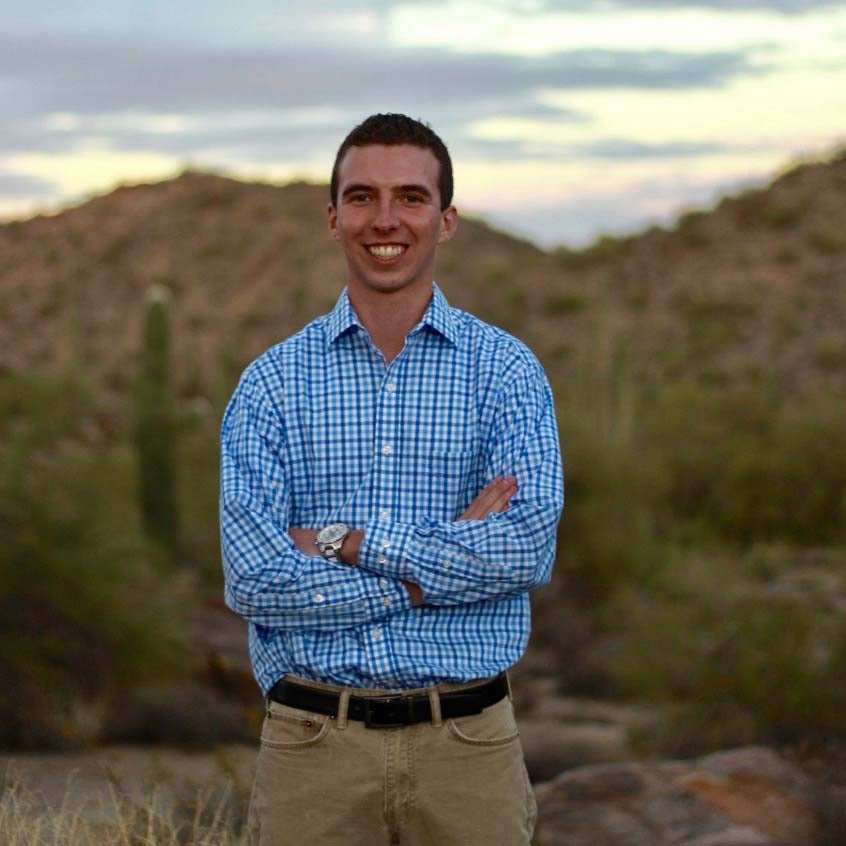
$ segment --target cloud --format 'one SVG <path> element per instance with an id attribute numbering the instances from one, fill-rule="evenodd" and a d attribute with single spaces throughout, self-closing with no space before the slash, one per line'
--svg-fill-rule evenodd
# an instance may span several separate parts
<path id="1" fill-rule="evenodd" d="M 786 14 L 805 14 L 821 9 L 846 6 L 843 0 L 607 0 L 601 3 L 590 0 L 547 0 L 541 5 L 545 11 L 562 11 L 595 12 L 601 9 L 612 11 L 616 9 L 635 9 L 674 10 L 685 8 L 693 8 L 728 12 L 769 11 Z"/>
<path id="2" fill-rule="evenodd" d="M 290 48 L 271 50 L 168 45 L 100 38 L 0 35 L 0 152 L 63 152 L 91 146 L 127 150 L 148 150 L 180 156 L 209 152 L 259 163 L 330 152 L 354 123 L 373 111 L 405 111 L 430 121 L 450 142 L 460 143 L 469 122 L 493 116 L 522 117 L 567 122 L 587 119 L 584 114 L 542 102 L 539 91 L 588 91 L 592 89 L 659 90 L 718 87 L 740 75 L 754 73 L 742 52 L 690 53 L 663 51 L 578 50 L 534 57 L 426 49 L 351 51 Z"/>
<path id="3" fill-rule="evenodd" d="M 740 51 L 727 51 L 705 54 L 658 51 L 579 50 L 536 57 L 419 49 L 373 51 L 363 54 L 336 49 L 318 53 L 309 49 L 261 50 L 172 47 L 78 38 L 15 37 L 0 35 L 0 81 L 4 82 L 3 112 L 19 116 L 60 111 L 90 114 L 131 109 L 158 111 L 197 112 L 224 107 L 241 109 L 329 105 L 351 110 L 370 109 L 386 101 L 423 102 L 447 106 L 493 96 L 520 95 L 539 87 L 579 88 L 612 87 L 655 89 L 718 85 L 751 69 Z"/>
<path id="4" fill-rule="evenodd" d="M 613 186 L 602 180 L 585 180 L 578 189 L 551 202 L 527 204 L 521 208 L 488 211 L 481 216 L 510 232 L 528 237 L 541 246 L 548 248 L 563 245 L 573 248 L 583 248 L 602 235 L 623 236 L 641 231 L 651 225 L 671 226 L 684 209 L 707 207 L 732 184 L 730 180 L 703 177 L 692 179 L 678 172 L 670 172 L 639 179 L 623 179 Z"/>
<path id="5" fill-rule="evenodd" d="M 58 186 L 51 181 L 34 176 L 0 170 L 0 196 L 7 198 L 23 197 L 28 198 L 49 198 L 54 196 Z"/>
<path id="6" fill-rule="evenodd" d="M 588 159 L 629 160 L 660 159 L 693 157 L 728 152 L 732 145 L 707 142 L 684 142 L 646 143 L 632 139 L 620 138 L 605 138 L 586 144 L 575 146 L 572 152 Z"/>

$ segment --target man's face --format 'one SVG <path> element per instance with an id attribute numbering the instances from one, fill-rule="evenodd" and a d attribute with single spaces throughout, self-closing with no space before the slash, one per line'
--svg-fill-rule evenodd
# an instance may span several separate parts
<path id="1" fill-rule="evenodd" d="M 438 185 L 439 163 L 432 151 L 412 145 L 369 145 L 349 148 L 339 167 L 337 206 L 329 204 L 329 227 L 332 235 L 340 244 L 346 257 L 350 292 L 392 293 L 403 290 L 428 290 L 433 280 L 436 247 L 452 237 L 457 221 L 457 214 L 453 206 L 441 211 Z"/>

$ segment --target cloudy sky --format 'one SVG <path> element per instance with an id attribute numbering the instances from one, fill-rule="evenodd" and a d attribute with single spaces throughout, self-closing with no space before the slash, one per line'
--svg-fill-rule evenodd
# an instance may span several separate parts
<path id="1" fill-rule="evenodd" d="M 124 182 L 150 181 L 170 176 L 187 166 L 280 182 L 297 177 L 326 181 L 334 151 L 350 126 L 374 111 L 401 111 L 426 120 L 445 138 L 456 164 L 456 205 L 543 245 L 583 245 L 602 233 L 633 232 L 692 206 L 706 206 L 726 192 L 765 180 L 799 157 L 824 156 L 846 142 L 846 0 L 431 0 L 420 2 L 329 0 L 313 3 L 260 0 L 239 4 L 217 0 L 0 0 L 0 218 L 21 217 L 66 205 Z"/>

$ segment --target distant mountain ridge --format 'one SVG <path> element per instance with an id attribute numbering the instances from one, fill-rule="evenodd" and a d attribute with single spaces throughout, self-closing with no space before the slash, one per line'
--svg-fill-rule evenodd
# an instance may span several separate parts
<path id="1" fill-rule="evenodd" d="M 780 391 L 796 394 L 814 388 L 846 393 L 846 153 L 825 162 L 797 166 L 765 188 L 725 199 L 713 211 L 684 213 L 672 230 L 654 228 L 631 238 L 601 240 L 586 250 L 546 252 L 474 219 L 463 219 L 454 239 L 440 251 L 437 278 L 451 302 L 519 335 L 535 349 L 560 383 L 581 363 L 619 358 L 635 378 L 772 379 Z M 344 282 L 343 256 L 326 232 L 327 187 L 296 182 L 280 187 L 189 171 L 170 181 L 119 189 L 56 215 L 0 225 L 0 374 L 40 369 L 81 371 L 104 403 L 120 409 L 137 371 L 145 290 L 153 282 L 171 289 L 176 390 L 184 398 L 206 398 L 219 407 L 244 363 L 331 306 Z"/>

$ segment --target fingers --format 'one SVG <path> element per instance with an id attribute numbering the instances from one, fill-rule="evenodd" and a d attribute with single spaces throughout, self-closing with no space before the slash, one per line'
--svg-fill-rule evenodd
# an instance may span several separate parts
<path id="1" fill-rule="evenodd" d="M 499 513 L 507 509 L 513 496 L 517 491 L 517 482 L 515 476 L 498 477 L 491 481 L 477 496 L 458 519 L 469 519 L 482 520 L 490 514 Z"/>

